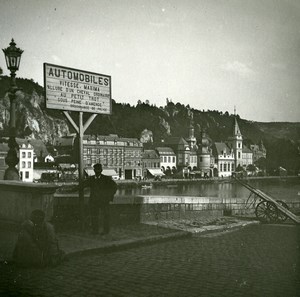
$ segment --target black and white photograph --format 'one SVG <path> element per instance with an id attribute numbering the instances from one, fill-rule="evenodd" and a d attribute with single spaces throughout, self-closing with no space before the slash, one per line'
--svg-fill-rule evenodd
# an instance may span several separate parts
<path id="1" fill-rule="evenodd" d="M 300 0 L 0 0 L 0 296 L 141 297 L 234 297 L 297 297 L 300 289 Z"/>

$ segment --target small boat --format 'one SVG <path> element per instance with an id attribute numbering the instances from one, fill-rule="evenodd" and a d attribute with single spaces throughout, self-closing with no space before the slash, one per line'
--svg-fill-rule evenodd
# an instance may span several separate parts
<path id="1" fill-rule="evenodd" d="M 150 185 L 142 185 L 141 188 L 144 189 L 151 189 L 152 188 L 152 184 L 148 184 Z"/>

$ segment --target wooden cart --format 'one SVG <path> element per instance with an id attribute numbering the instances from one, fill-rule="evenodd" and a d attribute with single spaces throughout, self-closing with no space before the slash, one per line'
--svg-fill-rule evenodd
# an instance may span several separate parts
<path id="1" fill-rule="evenodd" d="M 288 218 L 297 224 L 300 224 L 300 218 L 290 211 L 288 205 L 284 202 L 280 200 L 276 200 L 262 191 L 253 187 L 240 179 L 235 178 L 235 180 L 245 187 L 251 192 L 246 202 L 246 206 L 255 206 L 255 214 L 258 219 L 262 222 L 266 223 L 277 222 L 284 222 Z"/>

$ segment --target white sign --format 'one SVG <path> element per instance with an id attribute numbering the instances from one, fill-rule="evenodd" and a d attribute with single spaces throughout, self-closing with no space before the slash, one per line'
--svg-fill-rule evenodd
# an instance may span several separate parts
<path id="1" fill-rule="evenodd" d="M 68 111 L 78 111 L 103 114 L 111 114 L 111 76 L 89 72 L 84 71 L 51 64 L 44 63 L 44 85 L 46 97 L 46 107 L 50 109 L 58 109 Z"/>

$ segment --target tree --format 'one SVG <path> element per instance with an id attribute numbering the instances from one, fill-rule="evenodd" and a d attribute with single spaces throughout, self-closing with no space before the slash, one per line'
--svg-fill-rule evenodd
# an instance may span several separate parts
<path id="1" fill-rule="evenodd" d="M 252 173 L 252 174 L 256 171 L 256 167 L 252 164 L 249 164 L 246 169 L 248 169 L 246 170 Z"/>
<path id="2" fill-rule="evenodd" d="M 243 167 L 239 164 L 236 169 L 235 171 L 238 172 L 243 171 Z"/>
<path id="3" fill-rule="evenodd" d="M 265 169 L 266 171 L 266 158 L 262 157 L 258 159 L 255 163 L 256 166 L 260 169 L 264 171 Z"/>

